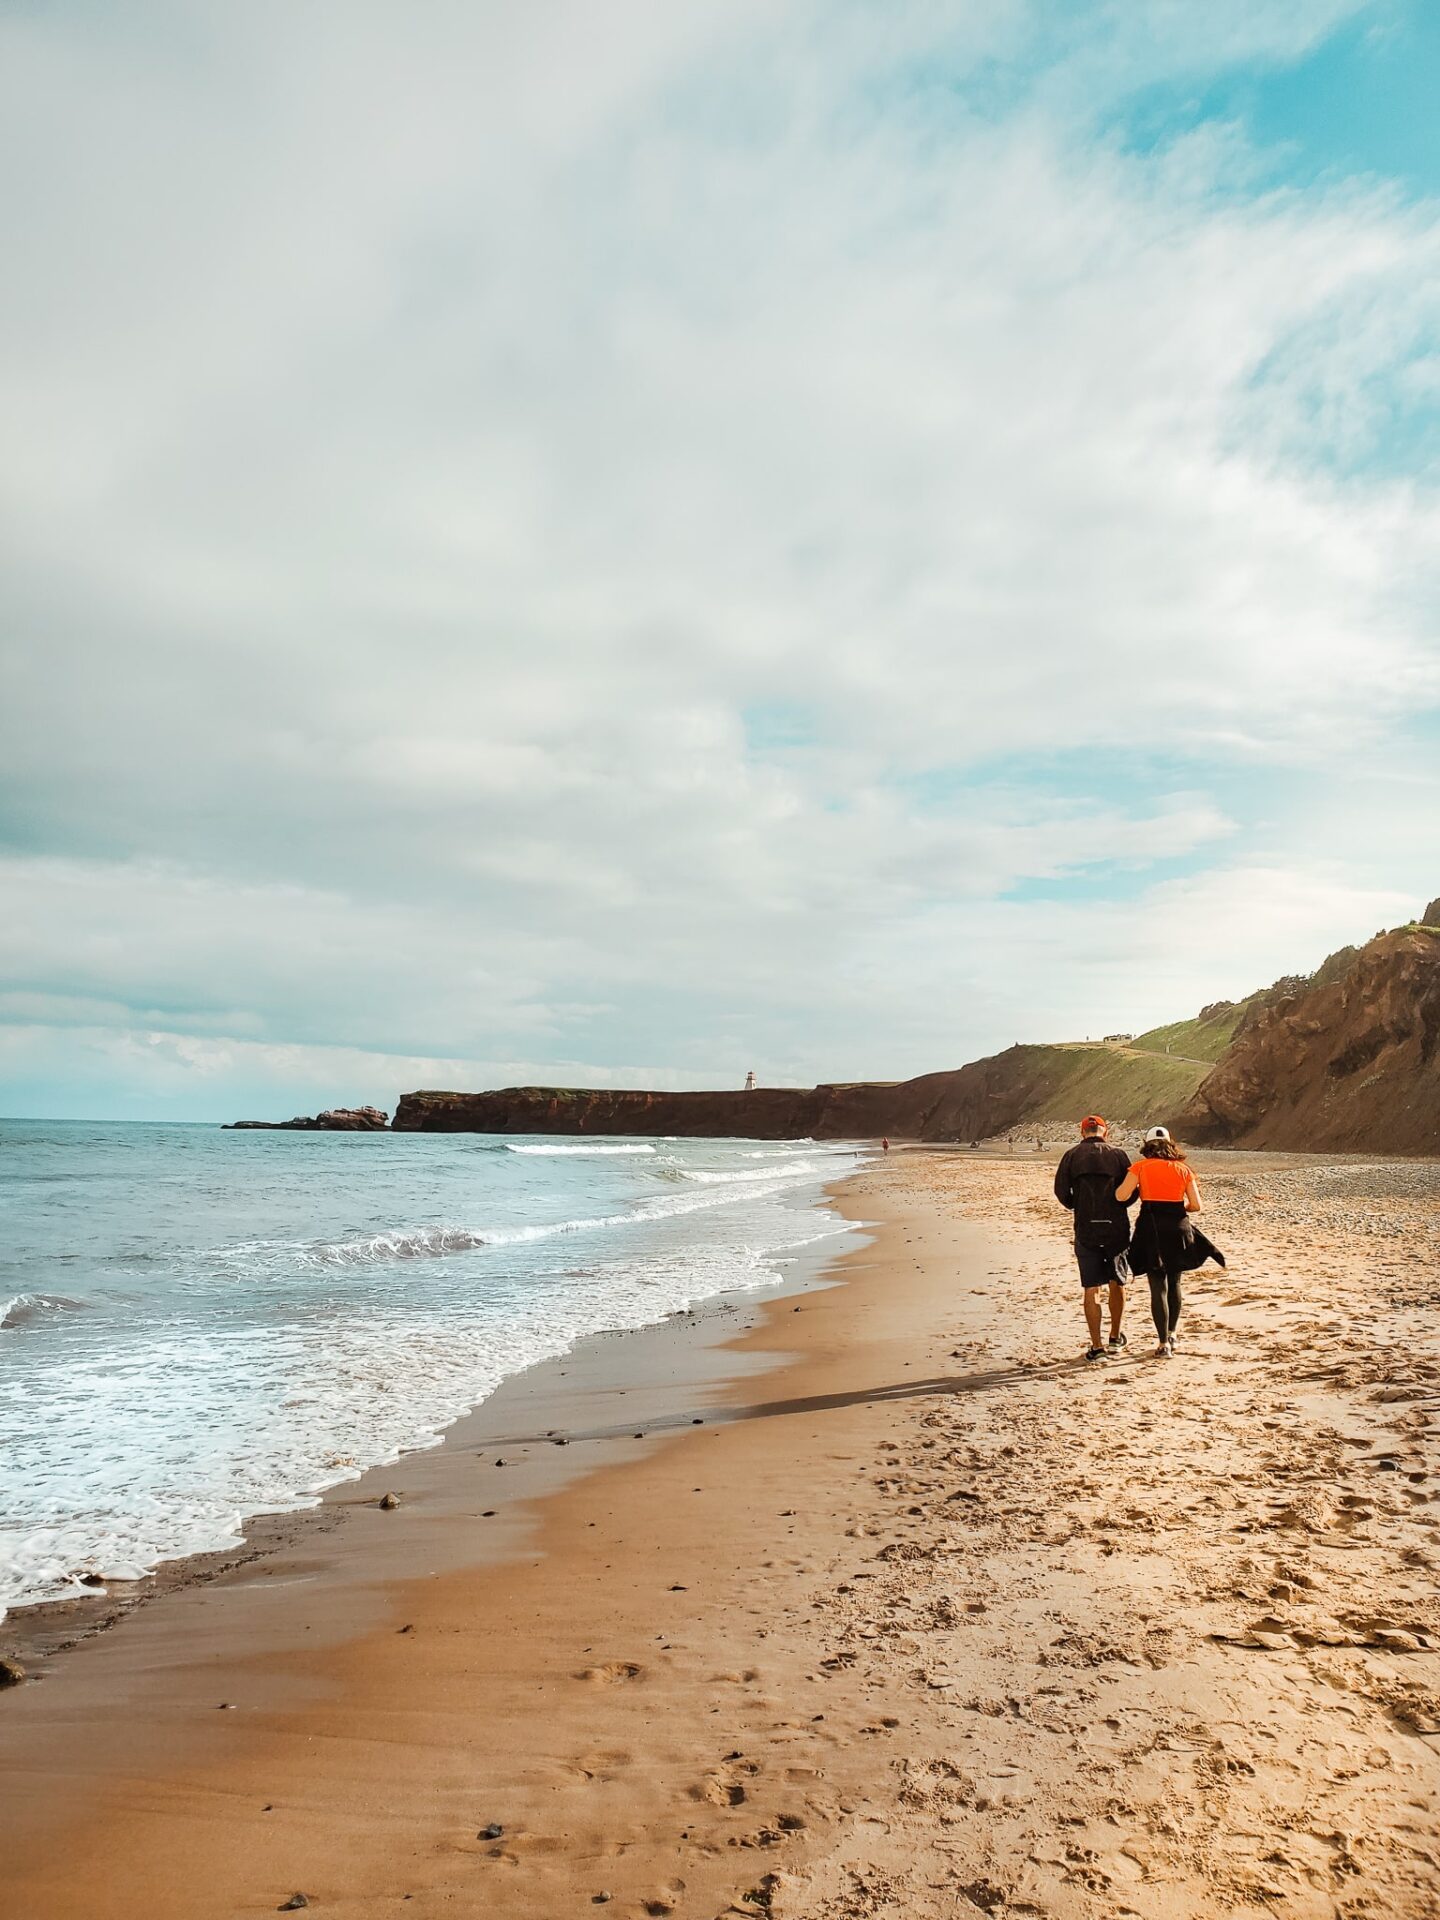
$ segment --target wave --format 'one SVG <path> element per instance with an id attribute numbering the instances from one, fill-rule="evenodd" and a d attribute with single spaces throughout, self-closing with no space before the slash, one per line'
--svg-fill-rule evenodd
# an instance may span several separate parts
<path id="1" fill-rule="evenodd" d="M 798 1178 L 816 1171 L 807 1161 L 792 1160 L 780 1165 L 773 1163 L 760 1169 L 737 1171 L 714 1171 L 699 1169 L 676 1169 L 681 1179 L 704 1185 L 726 1185 L 739 1184 L 752 1185 L 777 1178 Z"/>
<path id="2" fill-rule="evenodd" d="M 626 1212 L 513 1227 L 479 1229 L 448 1225 L 390 1232 L 334 1243 L 323 1243 L 300 1251 L 302 1264 L 330 1267 L 399 1259 L 436 1257 L 494 1247 L 523 1245 L 571 1234 L 628 1226 L 643 1226 L 722 1205 L 734 1204 L 812 1180 L 816 1171 L 806 1163 L 774 1168 L 763 1174 L 740 1176 L 739 1191 L 653 1198 Z"/>
<path id="3" fill-rule="evenodd" d="M 607 1143 L 588 1143 L 580 1145 L 560 1144 L 506 1144 L 504 1150 L 515 1154 L 544 1157 L 573 1156 L 622 1156 L 653 1155 L 657 1149 L 651 1144 Z"/>
<path id="4" fill-rule="evenodd" d="M 10 1298 L 0 1316 L 0 1330 L 12 1330 L 21 1328 L 57 1313 L 84 1309 L 84 1302 L 62 1296 L 42 1294 L 21 1293 Z"/>

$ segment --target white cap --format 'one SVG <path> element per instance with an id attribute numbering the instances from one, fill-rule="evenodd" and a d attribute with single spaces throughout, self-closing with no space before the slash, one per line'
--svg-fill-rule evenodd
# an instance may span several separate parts
<path id="1" fill-rule="evenodd" d="M 1169 1141 L 1171 1136 L 1168 1130 L 1163 1126 L 1157 1125 L 1148 1130 L 1144 1136 L 1145 1141 Z"/>

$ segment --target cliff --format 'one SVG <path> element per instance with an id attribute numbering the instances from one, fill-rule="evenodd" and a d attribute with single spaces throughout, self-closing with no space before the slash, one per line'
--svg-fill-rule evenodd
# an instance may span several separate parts
<path id="1" fill-rule="evenodd" d="M 1094 1107 L 1122 1125 L 1146 1122 L 1189 1098 L 1204 1072 L 1204 1064 L 1102 1047 L 1020 1046 L 961 1068 L 896 1083 L 832 1083 L 809 1089 L 691 1092 L 525 1087 L 478 1093 L 423 1091 L 402 1096 L 392 1125 L 395 1131 L 657 1135 L 775 1139 L 876 1137 L 883 1134 L 927 1141 L 967 1141 L 1043 1120 L 1073 1120 Z"/>
<path id="2" fill-rule="evenodd" d="M 929 1142 L 963 1142 L 1053 1123 L 1071 1124 L 1091 1110 L 1126 1128 L 1162 1121 L 1195 1143 L 1294 1150 L 1432 1153 L 1440 1151 L 1440 899 L 1420 922 L 1331 955 L 1314 974 L 1288 976 L 1240 1001 L 1212 1003 L 1192 1019 L 1153 1029 L 1131 1043 L 1020 1045 L 965 1066 L 894 1083 L 827 1083 L 812 1088 L 669 1092 L 529 1086 L 474 1093 L 429 1090 L 403 1095 L 392 1122 L 395 1131 L 742 1137 L 762 1139 L 892 1137 Z M 279 1123 L 239 1122 L 241 1128 L 276 1126 L 283 1130 L 371 1130 L 385 1127 L 385 1115 L 360 1107 Z"/>
<path id="3" fill-rule="evenodd" d="M 1440 928 L 1419 924 L 1377 937 L 1364 947 L 1333 956 L 1315 976 L 1276 993 L 1241 1026 L 1232 1045 L 1175 1121 L 1181 1137 L 1205 1144 L 1294 1150 L 1433 1153 L 1440 1150 Z"/>
<path id="4" fill-rule="evenodd" d="M 519 1087 L 476 1093 L 421 1091 L 401 1096 L 392 1125 L 394 1131 L 654 1135 L 786 1139 L 840 1135 L 845 1129 L 832 1123 L 832 1113 L 865 1107 L 864 1095 L 878 1090 L 822 1086 L 815 1088 L 669 1092 L 638 1090 Z"/>

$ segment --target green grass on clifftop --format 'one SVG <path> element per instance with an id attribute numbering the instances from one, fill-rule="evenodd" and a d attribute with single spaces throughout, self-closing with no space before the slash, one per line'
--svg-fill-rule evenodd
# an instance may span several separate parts
<path id="1" fill-rule="evenodd" d="M 1075 1121 L 1087 1112 L 1098 1112 L 1114 1124 L 1134 1126 L 1162 1121 L 1182 1110 L 1210 1069 L 1207 1063 L 1112 1047 L 1071 1045 L 1067 1046 L 1032 1046 L 1015 1050 L 1024 1055 L 1023 1072 L 1027 1084 L 1025 1119 Z"/>
<path id="2" fill-rule="evenodd" d="M 1137 1036 L 1133 1044 L 1139 1048 L 1163 1054 L 1168 1050 L 1172 1055 L 1214 1063 L 1218 1061 L 1233 1039 L 1238 1025 L 1249 1004 L 1244 1001 L 1223 1005 L 1207 1017 L 1202 1015 L 1155 1028 Z"/>

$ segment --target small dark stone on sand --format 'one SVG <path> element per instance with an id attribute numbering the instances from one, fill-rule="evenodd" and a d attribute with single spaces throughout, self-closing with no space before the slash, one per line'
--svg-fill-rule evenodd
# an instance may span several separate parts
<path id="1" fill-rule="evenodd" d="M 674 1584 L 668 1589 L 672 1592 L 684 1592 L 688 1590 L 684 1585 Z"/>
<path id="2" fill-rule="evenodd" d="M 235 1703 L 227 1702 L 220 1702 L 217 1710 L 235 1710 Z"/>
<path id="3" fill-rule="evenodd" d="M 1379 1472 L 1396 1472 L 1400 1471 L 1398 1461 L 1390 1458 L 1384 1458 L 1377 1463 Z"/>
<path id="4" fill-rule="evenodd" d="M 592 1896 L 592 1904 L 606 1904 L 612 1901 L 613 1895 L 607 1891 L 601 1891 Z"/>
<path id="5" fill-rule="evenodd" d="M 89 1588 L 99 1588 L 104 1586 L 105 1582 L 102 1575 L 92 1572 L 88 1572 L 80 1576 L 80 1584 Z"/>
<path id="6" fill-rule="evenodd" d="M 399 1496 L 393 1492 L 388 1492 L 381 1497 L 378 1505 L 383 1510 L 390 1511 L 398 1508 L 400 1501 Z"/>
<path id="7" fill-rule="evenodd" d="M 414 1631 L 413 1623 L 407 1623 L 396 1630 L 401 1634 L 408 1634 Z"/>
<path id="8" fill-rule="evenodd" d="M 19 1662 L 9 1658 L 0 1658 L 0 1688 L 18 1685 L 25 1679 L 25 1670 Z"/>
<path id="9" fill-rule="evenodd" d="M 300 1910 L 309 1907 L 308 1898 L 301 1892 L 296 1892 L 276 1910 L 284 1912 Z"/>
<path id="10" fill-rule="evenodd" d="M 637 1439 L 641 1439 L 645 1437 L 645 1433 L 637 1431 L 633 1437 Z"/>
<path id="11" fill-rule="evenodd" d="M 692 1425 L 698 1426 L 703 1424 L 703 1420 L 697 1416 L 696 1418 L 692 1419 Z"/>
<path id="12" fill-rule="evenodd" d="M 496 1823 L 492 1823 L 480 1831 L 477 1837 L 483 1840 L 495 1840 L 501 1838 L 504 1832 L 503 1825 Z"/>
<path id="13" fill-rule="evenodd" d="M 483 1510 L 481 1517 L 495 1517 L 497 1510 Z"/>
<path id="14" fill-rule="evenodd" d="M 569 1444 L 568 1440 L 563 1437 L 555 1438 L 554 1444 L 557 1446 L 565 1446 Z"/>

